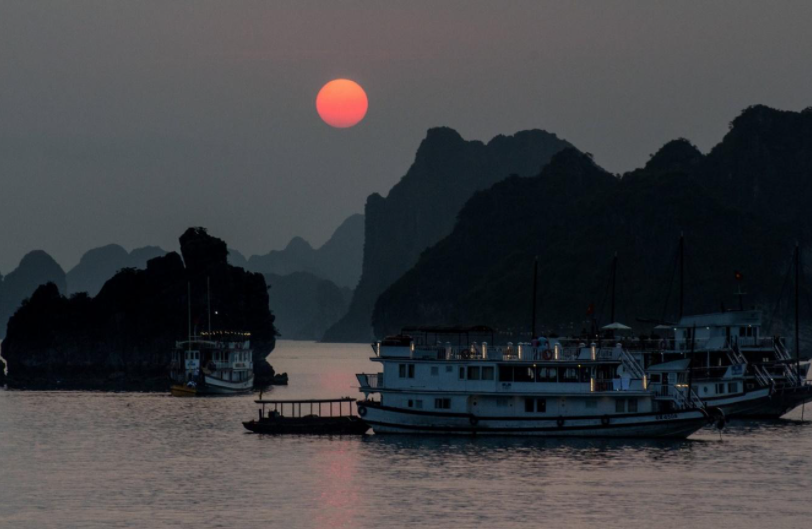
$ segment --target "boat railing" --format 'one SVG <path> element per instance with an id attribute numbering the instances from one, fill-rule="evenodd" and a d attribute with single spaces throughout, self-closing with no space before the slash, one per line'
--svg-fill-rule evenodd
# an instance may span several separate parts
<path id="1" fill-rule="evenodd" d="M 534 361 L 551 361 L 555 360 L 566 361 L 589 360 L 619 360 L 622 354 L 619 345 L 606 342 L 601 344 L 578 341 L 567 342 L 557 341 L 558 342 L 534 346 L 530 343 L 520 343 L 494 346 L 486 343 L 474 343 L 467 345 L 458 345 L 442 344 L 413 346 L 410 354 L 411 359 L 436 360 Z M 384 350 L 383 356 L 387 356 Z"/>
<path id="2" fill-rule="evenodd" d="M 298 418 L 307 417 L 351 417 L 355 416 L 353 405 L 357 399 L 348 397 L 333 399 L 276 400 L 258 399 L 254 402 L 263 406 L 258 410 L 260 420 L 265 418 L 272 419 L 276 417 Z"/>
<path id="3" fill-rule="evenodd" d="M 379 389 L 384 387 L 384 382 L 383 373 L 363 373 L 355 375 L 358 381 L 362 390 L 365 389 Z"/>

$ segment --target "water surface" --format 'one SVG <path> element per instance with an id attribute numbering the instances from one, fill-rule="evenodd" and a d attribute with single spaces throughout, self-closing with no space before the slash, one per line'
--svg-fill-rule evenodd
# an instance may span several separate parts
<path id="1" fill-rule="evenodd" d="M 425 438 L 405 436 L 374 436 L 344 438 L 272 437 L 245 433 L 240 422 L 256 416 L 255 396 L 179 400 L 163 394 L 0 391 L 0 528 L 122 527 L 333 528 L 440 528 L 485 527 L 490 529 L 544 527 L 593 528 L 667 527 L 804 528 L 812 526 L 812 423 L 802 422 L 799 408 L 786 420 L 768 423 L 733 423 L 722 437 L 709 428 L 684 441 L 623 441 L 491 438 Z M 290 373 L 290 386 L 273 389 L 275 398 L 307 398 L 357 396 L 354 373 L 378 371 L 368 360 L 369 346 L 281 342 L 270 359 L 276 370 Z"/>

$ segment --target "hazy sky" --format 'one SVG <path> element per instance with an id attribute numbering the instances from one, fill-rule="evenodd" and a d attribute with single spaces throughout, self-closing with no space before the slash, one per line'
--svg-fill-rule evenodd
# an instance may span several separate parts
<path id="1" fill-rule="evenodd" d="M 759 103 L 796 111 L 812 104 L 812 2 L 720 2 L 590 1 L 330 2 L 217 1 L 85 1 L 1 0 L 0 5 L 0 272 L 8 273 L 28 250 L 45 249 L 67 269 L 88 249 L 115 241 L 129 249 L 153 243 L 174 250 L 185 227 L 200 224 L 246 254 L 265 253 L 299 234 L 318 246 L 350 214 L 363 211 L 365 199 L 372 192 L 386 193 L 406 171 L 427 128 L 446 124 L 467 138 L 483 140 L 529 128 L 544 128 L 593 153 L 597 162 L 615 173 L 638 167 L 665 141 L 683 135 L 705 150 L 721 139 L 730 121 L 747 105 Z M 317 118 L 314 101 L 320 86 L 337 76 L 357 80 L 369 94 L 369 112 L 361 125 L 345 130 L 331 129 Z"/>

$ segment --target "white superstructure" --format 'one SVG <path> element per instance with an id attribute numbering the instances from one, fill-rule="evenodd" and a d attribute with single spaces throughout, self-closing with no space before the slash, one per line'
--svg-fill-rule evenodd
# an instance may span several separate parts
<path id="1" fill-rule="evenodd" d="M 453 329 L 423 328 L 421 337 L 403 336 L 392 337 L 373 345 L 375 353 L 371 359 L 382 367 L 378 373 L 357 375 L 361 390 L 368 400 L 359 402 L 359 412 L 376 433 L 425 433 L 586 436 L 617 437 L 686 437 L 715 418 L 685 385 L 659 382 L 654 388 L 640 365 L 618 344 L 573 343 L 550 339 L 537 346 L 522 343 L 497 346 L 470 340 L 471 335 L 487 335 L 491 329 L 478 327 Z"/>

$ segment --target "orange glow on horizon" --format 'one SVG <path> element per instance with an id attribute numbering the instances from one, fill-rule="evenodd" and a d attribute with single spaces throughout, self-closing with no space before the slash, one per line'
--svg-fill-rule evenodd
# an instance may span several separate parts
<path id="1" fill-rule="evenodd" d="M 365 117 L 368 107 L 368 102 L 366 94 L 362 87 L 353 81 L 346 79 L 336 79 L 325 84 L 318 93 L 316 100 L 316 107 L 319 115 L 325 123 L 336 128 L 348 128 L 357 124 Z"/>

